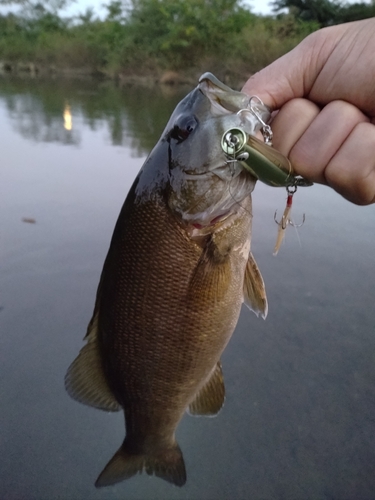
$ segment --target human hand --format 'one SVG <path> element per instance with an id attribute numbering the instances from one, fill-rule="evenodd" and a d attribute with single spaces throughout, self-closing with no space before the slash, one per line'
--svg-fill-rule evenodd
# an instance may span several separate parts
<path id="1" fill-rule="evenodd" d="M 360 205 L 375 203 L 375 18 L 334 26 L 317 31 L 306 38 L 293 50 L 251 77 L 242 88 L 248 95 L 257 95 L 274 110 L 279 110 L 272 119 L 273 141 L 274 147 L 289 158 L 297 174 L 315 182 L 329 185 L 349 200 Z"/>

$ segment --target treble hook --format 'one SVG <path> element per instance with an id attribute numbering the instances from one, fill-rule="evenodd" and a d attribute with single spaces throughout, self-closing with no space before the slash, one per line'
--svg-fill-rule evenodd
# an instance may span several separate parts
<path id="1" fill-rule="evenodd" d="M 282 242 L 285 236 L 285 231 L 288 225 L 290 225 L 296 228 L 300 227 L 304 224 L 305 220 L 305 214 L 303 214 L 303 218 L 301 224 L 295 224 L 292 220 L 290 216 L 292 205 L 293 200 L 293 196 L 297 189 L 297 185 L 293 185 L 286 188 L 288 193 L 286 205 L 281 221 L 278 221 L 276 217 L 277 213 L 276 209 L 274 216 L 274 221 L 278 224 L 279 228 L 277 235 L 277 238 L 273 253 L 273 255 L 277 255 Z"/>
<path id="2" fill-rule="evenodd" d="M 272 146 L 273 133 L 271 127 L 263 120 L 255 106 L 254 107 L 252 102 L 255 98 L 259 103 L 260 105 L 264 107 L 265 106 L 263 102 L 258 96 L 255 95 L 250 97 L 248 104 L 249 109 L 252 114 L 256 117 L 261 124 L 262 126 L 262 132 L 265 144 L 269 146 Z"/>
<path id="3" fill-rule="evenodd" d="M 282 227 L 283 230 L 285 230 L 288 224 L 296 228 L 298 228 L 302 226 L 304 224 L 305 220 L 305 214 L 303 214 L 302 218 L 302 222 L 299 224 L 295 224 L 292 220 L 288 218 L 286 220 L 285 211 L 284 214 L 283 214 L 281 222 L 277 221 L 276 217 L 277 213 L 277 209 L 274 214 L 274 220 L 278 225 Z"/>

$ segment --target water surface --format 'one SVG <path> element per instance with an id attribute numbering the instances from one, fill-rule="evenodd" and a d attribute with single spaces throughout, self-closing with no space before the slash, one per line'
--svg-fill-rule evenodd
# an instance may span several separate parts
<path id="1" fill-rule="evenodd" d="M 272 217 L 276 208 L 282 213 L 286 191 L 257 185 L 254 195 L 253 252 L 266 282 L 270 314 L 265 322 L 243 307 L 238 327 L 223 357 L 227 396 L 224 408 L 215 419 L 184 417 L 176 434 L 185 457 L 188 479 L 186 486 L 180 489 L 155 478 L 141 475 L 111 488 L 96 490 L 92 484 L 124 437 L 123 414 L 110 414 L 78 404 L 65 394 L 63 380 L 67 368 L 79 351 L 94 304 L 96 289 L 116 218 L 130 186 L 145 157 L 158 138 L 174 106 L 188 89 L 173 94 L 159 89 L 119 88 L 107 83 L 18 81 L 0 79 L 0 122 L 1 140 L 0 231 L 1 271 L 0 294 L 0 430 L 0 497 L 5 500 L 114 499 L 373 499 L 375 488 L 375 326 L 374 287 L 375 207 L 355 207 L 328 188 L 317 185 L 297 191 L 293 208 L 296 221 L 306 212 L 306 223 L 297 233 L 291 228 L 277 258 L 271 256 L 277 229 Z"/>

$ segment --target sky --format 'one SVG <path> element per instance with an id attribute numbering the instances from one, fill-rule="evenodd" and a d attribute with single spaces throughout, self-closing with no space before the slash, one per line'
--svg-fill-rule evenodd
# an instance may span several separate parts
<path id="1" fill-rule="evenodd" d="M 103 15 L 106 11 L 101 7 L 104 3 L 108 3 L 107 1 L 99 0 L 77 0 L 70 8 L 65 11 L 66 15 L 75 15 L 86 11 L 87 8 L 91 6 L 94 8 L 94 12 L 98 14 L 102 13 Z M 252 12 L 256 13 L 265 14 L 270 14 L 271 10 L 269 6 L 269 2 L 266 0 L 245 0 L 245 3 L 252 7 Z"/>
<path id="2" fill-rule="evenodd" d="M 69 8 L 65 10 L 62 14 L 68 16 L 74 16 L 81 13 L 84 13 L 88 7 L 93 7 L 95 13 L 101 17 L 105 15 L 107 11 L 103 8 L 103 4 L 107 4 L 109 0 L 76 0 Z M 270 5 L 270 0 L 244 0 L 244 3 L 250 6 L 252 11 L 257 14 L 261 14 L 266 15 L 272 13 Z M 6 7 L 0 7 L 0 13 L 5 13 L 9 11 L 15 9 L 10 9 Z M 346 0 L 350 3 L 354 3 L 361 0 Z M 371 0 L 363 0 L 367 3 Z"/>

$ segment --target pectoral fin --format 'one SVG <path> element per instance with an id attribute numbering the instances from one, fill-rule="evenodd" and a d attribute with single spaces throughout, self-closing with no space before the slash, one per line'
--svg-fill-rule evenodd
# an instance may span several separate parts
<path id="1" fill-rule="evenodd" d="M 221 364 L 219 360 L 215 368 L 208 380 L 198 393 L 193 401 L 188 408 L 188 412 L 192 415 L 199 416 L 197 415 L 211 416 L 215 416 L 223 406 L 225 398 L 225 390 Z"/>
<path id="2" fill-rule="evenodd" d="M 113 395 L 108 385 L 103 372 L 99 349 L 97 331 L 97 313 L 90 322 L 88 333 L 86 337 L 87 343 L 81 350 L 77 357 L 70 366 L 65 377 L 65 387 L 69 395 L 74 399 L 84 404 L 107 411 L 117 411 L 121 409 L 119 404 Z"/>
<path id="3" fill-rule="evenodd" d="M 205 246 L 201 256 L 197 264 L 189 284 L 189 292 L 188 297 L 190 297 L 195 301 L 203 300 L 208 294 L 215 297 L 217 301 L 220 301 L 227 291 L 232 276 L 231 267 L 229 256 L 231 247 L 223 245 L 219 246 L 211 237 Z"/>
<path id="4" fill-rule="evenodd" d="M 268 312 L 268 305 L 264 282 L 261 274 L 252 254 L 250 252 L 246 267 L 244 281 L 244 303 L 258 316 L 260 313 L 264 320 Z"/>

